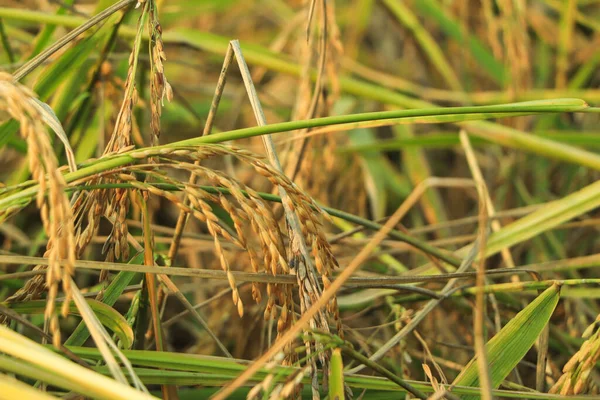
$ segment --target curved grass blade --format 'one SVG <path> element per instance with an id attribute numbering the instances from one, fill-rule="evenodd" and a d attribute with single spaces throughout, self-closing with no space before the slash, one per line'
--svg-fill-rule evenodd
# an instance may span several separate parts
<path id="1" fill-rule="evenodd" d="M 533 136 L 521 131 L 496 124 L 479 122 L 469 122 L 462 125 L 468 132 L 498 144 L 547 156 L 597 169 L 600 169 L 600 157 L 596 154 Z M 395 106 L 410 108 L 436 107 L 432 103 L 407 96 L 378 85 L 341 75 L 339 79 L 341 89 L 347 93 L 371 99 Z M 178 29 L 166 32 L 163 36 L 164 43 L 185 44 L 199 50 L 204 50 L 212 53 L 225 54 L 229 40 L 222 36 L 190 29 Z M 246 43 L 243 48 L 247 61 L 253 64 L 267 67 L 272 70 L 295 75 L 301 75 L 301 67 L 289 61 L 284 57 L 259 46 Z M 50 15 L 39 12 L 0 7 L 0 17 L 11 19 L 61 25 L 75 28 L 86 21 L 82 17 Z M 473 55 L 486 55 L 478 59 L 488 72 L 493 70 L 496 78 L 502 80 L 505 75 L 501 65 L 492 65 L 495 61 L 481 44 L 474 41 L 472 36 L 466 41 Z M 452 27 L 448 34 L 458 41 L 465 41 L 463 34 L 454 27 L 455 20 L 448 24 L 440 23 L 442 28 Z M 137 31 L 130 27 L 123 27 L 119 32 L 125 37 L 134 37 Z M 435 13 L 431 16 L 437 19 L 443 17 Z M 421 2 L 417 2 L 417 6 L 421 7 Z"/>
<path id="2" fill-rule="evenodd" d="M 96 300 L 86 299 L 94 313 L 102 324 L 114 332 L 119 338 L 126 348 L 130 348 L 133 343 L 133 331 L 123 316 L 111 307 Z M 38 300 L 19 303 L 14 303 L 5 305 L 18 313 L 27 314 L 36 314 L 44 312 L 47 303 L 43 300 Z M 75 304 L 71 302 L 69 309 L 70 314 L 80 315 L 79 311 Z M 63 302 L 57 300 L 57 310 L 59 310 Z"/>
<path id="3" fill-rule="evenodd" d="M 104 157 L 84 166 L 77 171 L 65 174 L 65 179 L 67 183 L 152 156 L 167 152 L 176 148 L 219 143 L 234 140 L 302 129 L 364 121 L 424 117 L 445 117 L 454 115 L 459 117 L 472 114 L 481 114 L 481 118 L 486 118 L 486 114 L 493 113 L 516 113 L 520 115 L 528 114 L 562 112 L 577 112 L 587 109 L 588 105 L 582 99 L 565 99 L 543 100 L 489 106 L 430 108 L 365 113 L 301 120 L 233 130 L 181 141 L 165 145 L 138 149 L 113 156 Z M 556 157 L 569 161 L 577 160 L 580 164 L 600 170 L 600 155 L 552 142 L 539 144 L 540 139 L 530 139 L 529 135 L 518 133 L 524 137 L 520 139 L 524 146 L 534 145 L 538 143 L 543 154 L 552 154 Z M 35 185 L 21 191 L 14 195 L 7 196 L 0 200 L 0 212 L 10 206 L 18 198 L 18 203 L 22 204 L 25 197 L 33 198 L 39 188 Z M 494 124 L 479 122 L 486 129 L 497 126 Z M 510 143 L 514 139 L 514 135 L 503 139 Z M 556 145 L 561 148 L 560 154 L 554 154 Z M 475 125 L 469 125 L 468 131 Z"/>
<path id="4" fill-rule="evenodd" d="M 46 124 L 51 127 L 64 146 L 68 164 L 71 172 L 76 171 L 77 167 L 74 153 L 69 142 L 69 140 L 57 116 L 49 105 L 37 99 L 31 99 L 31 104 L 38 109 Z"/>
<path id="5" fill-rule="evenodd" d="M 502 330 L 493 337 L 486 345 L 486 351 L 488 356 L 489 370 L 493 388 L 498 388 L 501 383 L 522 359 L 533 345 L 546 326 L 558 303 L 560 296 L 560 286 L 556 284 L 546 290 L 505 325 Z M 479 385 L 478 366 L 474 357 L 454 381 L 453 385 L 467 386 L 474 387 Z M 464 399 L 475 399 L 479 396 L 465 396 Z"/>
<path id="6" fill-rule="evenodd" d="M 576 217 L 594 209 L 600 206 L 600 182 L 595 182 L 577 191 L 560 199 L 547 204 L 541 208 L 526 216 L 506 226 L 499 231 L 490 236 L 486 249 L 486 255 L 492 255 L 498 253 L 502 248 L 506 248 L 525 241 Z"/>
<path id="7" fill-rule="evenodd" d="M 103 293 L 102 302 L 103 303 L 109 306 L 113 306 L 125 288 L 135 276 L 138 273 L 134 271 L 120 271 L 111 282 Z M 90 335 L 90 334 L 85 324 L 82 320 L 80 323 L 65 343 L 66 346 L 78 346 L 83 345 Z M 143 253 L 140 253 L 132 258 L 128 263 L 131 265 L 141 265 L 143 260 Z"/>

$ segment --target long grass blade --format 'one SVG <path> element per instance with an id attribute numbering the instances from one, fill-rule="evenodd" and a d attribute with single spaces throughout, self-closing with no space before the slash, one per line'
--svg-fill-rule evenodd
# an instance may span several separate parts
<path id="1" fill-rule="evenodd" d="M 12 331 L 6 327 L 0 324 L 0 350 L 4 353 L 32 364 L 62 378 L 71 384 L 65 388 L 85 393 L 101 399 L 109 400 L 114 399 L 135 399 L 144 400 L 156 398 L 111 379 L 105 377 L 67 360 L 31 340 Z"/>
<path id="2" fill-rule="evenodd" d="M 112 331 L 118 336 L 125 348 L 131 348 L 133 341 L 133 332 L 122 315 L 114 309 L 103 303 L 87 298 L 87 302 L 100 322 Z M 40 314 L 44 312 L 46 302 L 42 300 L 24 302 L 8 304 L 8 307 L 16 312 L 24 314 Z M 69 306 L 69 312 L 75 315 L 79 315 L 79 311 L 74 303 Z M 62 301 L 56 301 L 57 305 L 62 306 Z"/>
<path id="3" fill-rule="evenodd" d="M 552 285 L 505 325 L 503 329 L 486 344 L 487 353 L 489 358 L 490 371 L 493 387 L 497 388 L 532 346 L 547 324 L 560 298 L 560 289 L 559 285 Z M 479 382 L 476 360 L 470 362 L 452 384 L 464 386 L 477 386 Z M 474 399 L 478 397 L 468 396 L 464 399 Z"/>

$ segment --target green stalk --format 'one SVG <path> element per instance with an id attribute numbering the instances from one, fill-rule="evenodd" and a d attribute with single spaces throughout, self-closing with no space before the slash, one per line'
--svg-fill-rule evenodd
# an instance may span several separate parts
<path id="1" fill-rule="evenodd" d="M 567 298 L 571 297 L 569 287 L 575 287 L 572 290 L 577 298 L 586 297 L 583 291 L 587 289 L 577 287 L 583 285 L 592 285 L 596 286 L 600 285 L 600 279 L 588 278 L 581 279 L 554 280 L 523 282 L 516 282 L 492 284 L 480 288 L 474 287 L 465 288 L 454 292 L 448 297 L 461 297 L 469 295 L 474 295 L 481 291 L 486 294 L 495 293 L 514 293 L 535 292 L 546 289 L 556 284 L 563 286 L 560 297 Z M 429 300 L 429 297 L 419 294 L 415 294 L 396 298 L 395 301 L 403 304 L 410 302 Z M 598 296 L 595 290 L 589 293 L 591 298 L 597 298 Z"/>
<path id="2" fill-rule="evenodd" d="M 130 361 L 135 365 L 140 377 L 150 384 L 172 383 L 177 384 L 202 384 L 206 378 L 208 385 L 211 379 L 215 385 L 221 386 L 225 381 L 229 381 L 247 368 L 249 361 L 189 354 L 148 351 L 125 350 L 123 352 Z M 353 374 L 347 374 L 344 378 L 345 382 L 352 388 L 396 392 L 403 391 L 396 383 L 384 378 Z M 543 393 L 501 390 L 493 390 L 493 395 L 504 398 L 535 399 L 561 399 L 561 396 Z M 252 378 L 252 382 L 261 382 L 268 374 L 273 372 L 282 373 L 282 376 L 289 376 L 296 372 L 297 368 L 282 366 L 276 366 L 271 370 L 262 369 Z M 69 348 L 78 356 L 95 360 L 101 357 L 96 349 L 81 347 Z M 454 386 L 451 392 L 460 395 L 478 395 L 481 391 L 477 388 L 461 386 Z M 413 387 L 431 394 L 433 390 L 430 384 L 418 381 L 406 380 Z M 143 366 L 156 368 L 161 367 L 169 370 L 161 371 L 145 369 L 140 370 L 136 366 Z M 568 397 L 574 400 L 584 400 L 590 398 L 585 396 Z M 186 380 L 174 380 L 178 377 L 184 378 Z M 103 368 L 99 372 L 106 373 Z"/>
<path id="3" fill-rule="evenodd" d="M 600 157 L 596 154 L 530 135 L 524 132 L 497 124 L 484 122 L 465 122 L 458 125 L 465 128 L 469 133 L 501 145 L 542 155 L 600 170 Z M 385 87 L 358 80 L 342 75 L 339 79 L 340 87 L 344 92 L 392 105 L 408 108 L 421 108 L 436 107 L 432 103 L 407 96 L 390 90 Z M 188 45 L 196 49 L 224 55 L 229 42 L 227 38 L 205 32 L 200 32 L 190 29 L 179 29 L 165 32 L 162 37 L 165 43 Z M 245 58 L 249 63 L 259 66 L 263 66 L 275 71 L 299 76 L 302 72 L 301 66 L 287 60 L 283 57 L 259 46 L 250 44 L 243 46 Z M 74 28 L 86 22 L 84 18 L 69 16 L 49 15 L 39 12 L 6 8 L 0 8 L 0 18 L 48 24 L 56 24 Z M 488 68 L 488 72 L 494 70 L 495 77 L 501 81 L 505 72 L 489 65 L 494 59 L 487 56 L 479 61 Z M 418 7 L 424 6 L 427 12 L 432 12 L 433 17 L 445 22 L 448 16 L 441 15 L 431 6 L 436 3 L 428 2 L 417 2 Z M 474 56 L 486 54 L 485 49 L 475 42 L 473 37 L 469 37 L 468 44 Z M 137 31 L 131 27 L 123 27 L 120 32 L 123 37 L 134 38 Z M 448 33 L 457 40 L 463 41 L 462 33 L 453 27 Z M 448 28 L 456 23 L 452 20 L 450 25 L 441 24 Z M 316 71 L 312 71 L 313 78 L 316 78 Z"/>
<path id="4" fill-rule="evenodd" d="M 68 183 L 135 162 L 139 159 L 166 153 L 176 148 L 196 146 L 204 144 L 218 143 L 234 140 L 301 129 L 366 121 L 420 117 L 440 117 L 458 115 L 480 114 L 484 116 L 488 113 L 539 113 L 574 112 L 584 110 L 589 106 L 582 100 L 576 99 L 556 99 L 498 105 L 461 107 L 432 108 L 375 112 L 318 118 L 309 120 L 301 120 L 234 130 L 185 140 L 165 145 L 138 149 L 112 156 L 105 157 L 95 161 L 91 165 L 85 166 L 78 170 L 64 175 L 66 182 Z M 36 185 L 0 200 L 0 210 L 4 210 L 12 205 L 21 203 L 24 199 L 33 197 L 37 192 L 39 186 Z M 569 157 L 576 159 L 583 165 L 585 160 L 590 167 L 600 170 L 600 156 L 578 149 L 570 149 Z M 552 151 L 553 145 L 561 149 L 563 145 L 549 141 L 548 148 L 543 151 Z M 540 138 L 535 138 L 531 145 L 539 145 Z M 484 125 L 489 128 L 494 125 Z M 512 128 L 501 127 L 507 130 Z"/>

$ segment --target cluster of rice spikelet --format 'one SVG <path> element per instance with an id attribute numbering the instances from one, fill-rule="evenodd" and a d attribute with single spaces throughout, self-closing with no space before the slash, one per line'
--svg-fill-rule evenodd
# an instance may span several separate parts
<path id="1" fill-rule="evenodd" d="M 312 251 L 316 266 L 326 285 L 337 263 L 324 233 L 321 220 L 325 215 L 314 201 L 282 174 L 278 172 L 259 156 L 245 150 L 219 145 L 203 145 L 196 148 L 163 148 L 159 153 L 158 160 L 153 163 L 134 165 L 123 169 L 116 179 L 129 182 L 133 187 L 166 198 L 179 208 L 205 224 L 215 243 L 215 253 L 223 270 L 228 274 L 233 300 L 240 316 L 243 315 L 243 304 L 222 245 L 221 239 L 228 240 L 247 252 L 250 265 L 254 272 L 264 271 L 273 275 L 290 273 L 285 237 L 272 211 L 256 191 L 222 172 L 204 166 L 201 162 L 213 157 L 229 155 L 250 166 L 274 185 L 284 187 L 301 222 L 303 235 Z M 293 318 L 290 289 L 281 285 L 267 284 L 268 300 L 264 318 L 269 319 L 275 311 L 275 304 L 282 305 L 277 327 L 280 335 L 292 322 Z M 197 184 L 183 183 L 167 175 L 167 169 L 183 170 L 196 175 L 200 181 L 227 190 L 227 195 L 210 193 Z M 181 188 L 191 202 L 187 205 L 175 194 L 153 185 L 137 181 L 131 172 L 144 173 L 152 178 L 173 184 Z M 219 206 L 228 212 L 233 222 L 235 236 L 222 227 L 218 218 L 212 210 L 211 203 Z M 252 295 L 255 301 L 260 301 L 262 296 L 258 284 L 253 284 Z M 156 151 L 137 152 L 135 157 L 144 158 L 154 155 Z M 331 309 L 337 309 L 333 300 Z"/>
<path id="2" fill-rule="evenodd" d="M 130 204 L 129 193 L 128 189 L 115 189 L 110 191 L 102 190 L 96 190 L 89 193 L 89 200 L 84 208 L 86 213 L 95 212 L 91 220 L 88 216 L 87 236 L 97 229 L 98 218 L 102 215 L 110 215 L 114 216 L 111 232 L 102 251 L 106 256 L 107 261 L 121 260 L 129 260 L 129 245 L 127 239 L 128 229 L 126 219 Z M 133 109 L 139 101 L 137 88 L 135 82 L 141 41 L 136 38 L 132 51 L 129 58 L 128 72 L 125 84 L 123 98 L 112 134 L 103 152 L 104 156 L 128 149 L 132 144 Z M 111 179 L 100 178 L 91 184 L 111 183 Z M 140 30 L 146 11 L 146 7 L 139 18 L 138 25 Z M 87 245 L 87 241 L 81 244 Z"/>
<path id="3" fill-rule="evenodd" d="M 164 51 L 162 37 L 162 29 L 158 19 L 158 14 L 155 2 L 151 0 L 148 4 L 149 14 L 148 29 L 150 37 L 150 69 L 151 97 L 151 118 L 152 140 L 152 145 L 158 145 L 158 141 L 160 136 L 160 120 L 164 98 L 165 96 L 171 102 L 173 95 L 172 89 L 165 76 L 163 62 L 166 58 Z"/>
<path id="4" fill-rule="evenodd" d="M 300 398 L 300 391 L 304 377 L 311 373 L 311 365 L 309 364 L 286 377 L 285 382 L 275 383 L 276 372 L 271 372 L 259 383 L 254 386 L 249 392 L 246 398 L 249 400 L 264 398 L 264 394 L 269 394 L 270 399 Z M 285 356 L 283 353 L 279 353 L 273 360 L 265 365 L 265 371 L 272 371 L 277 364 L 283 360 Z"/>
<path id="5" fill-rule="evenodd" d="M 5 73 L 0 73 L 0 110 L 6 111 L 8 115 L 20 123 L 20 131 L 28 146 L 28 154 L 29 166 L 33 177 L 39 184 L 36 201 L 44 228 L 48 236 L 47 249 L 44 256 L 48 258 L 49 264 L 45 278 L 48 289 L 47 307 L 45 313 L 55 345 L 60 343 L 60 331 L 54 305 L 58 290 L 58 285 L 62 281 L 65 298 L 63 303 L 62 314 L 67 315 L 71 297 L 70 282 L 75 260 L 75 244 L 73 218 L 69 201 L 65 193 L 66 183 L 58 168 L 58 162 L 54 153 L 49 136 L 43 122 L 43 118 L 34 105 L 35 94 L 27 88 L 13 81 L 13 77 Z M 34 295 L 34 290 L 28 286 L 24 287 L 25 298 Z M 60 261 L 64 261 L 64 267 L 61 267 Z M 43 282 L 43 278 L 38 279 Z"/>
<path id="6" fill-rule="evenodd" d="M 562 395 L 573 395 L 580 394 L 591 391 L 590 384 L 590 375 L 595 368 L 600 358 L 600 314 L 596 319 L 584 332 L 582 336 L 585 340 L 580 348 L 563 367 L 563 374 L 552 388 L 549 393 L 558 393 Z M 593 389 L 597 393 L 598 388 Z"/>
<path id="7" fill-rule="evenodd" d="M 65 208 L 64 215 L 68 216 L 69 226 L 65 228 L 65 233 L 70 240 L 70 258 L 80 257 L 96 233 L 102 217 L 108 215 L 114 217 L 112 230 L 102 250 L 108 261 L 129 260 L 129 253 L 127 215 L 130 205 L 128 189 L 99 189 L 78 192 L 70 207 L 63 188 L 65 184 L 61 175 L 56 171 L 56 178 L 62 184 L 61 189 L 56 191 L 64 200 Z M 129 61 L 128 73 L 124 87 L 124 94 L 111 136 L 102 155 L 106 156 L 132 148 L 133 109 L 138 101 L 138 94 L 135 84 L 135 79 L 141 42 L 141 36 L 135 42 Z M 50 290 L 49 300 L 56 296 L 56 286 L 49 284 L 55 281 L 56 272 L 50 272 L 57 269 L 49 267 L 46 282 L 42 276 L 33 277 L 7 301 L 12 302 L 38 298 L 47 284 Z M 45 171 L 38 168 L 39 145 L 28 138 L 31 169 L 35 176 Z M 112 173 L 108 173 L 75 183 L 80 184 L 95 185 L 118 182 L 111 178 Z M 55 172 L 57 163 L 48 140 L 46 153 L 42 153 L 41 160 L 52 159 Z M 148 8 L 155 3 L 151 1 L 144 5 L 144 9 L 139 19 L 138 25 L 141 29 Z M 45 256 L 54 257 L 51 252 L 53 248 L 54 235 L 49 235 L 48 251 Z M 39 192 L 38 205 L 45 191 L 45 183 L 40 182 L 41 189 Z M 54 189 L 59 186 L 51 185 L 49 198 L 52 206 Z M 43 140 L 42 135 L 30 135 L 36 139 Z M 21 121 L 20 116 L 11 114 L 13 118 Z M 68 306 L 68 295 L 65 302 L 65 310 Z M 37 266 L 36 269 L 45 269 L 45 266 Z M 23 133 L 26 125 L 21 122 Z M 26 94 L 28 89 L 21 87 Z M 161 43 L 160 34 L 157 41 Z M 43 163 L 50 167 L 48 161 Z M 45 212 L 42 208 L 42 218 Z M 103 270 L 102 277 L 106 274 Z"/>
<path id="8" fill-rule="evenodd" d="M 87 246 L 97 228 L 101 215 L 114 215 L 113 227 L 103 249 L 107 261 L 122 260 L 128 261 L 129 255 L 127 216 L 130 206 L 129 189 L 117 189 L 110 190 L 95 190 L 83 195 L 87 200 L 76 203 L 76 214 L 82 216 L 87 215 L 87 223 L 79 237 L 81 249 Z M 151 39 L 149 51 L 150 55 L 152 76 L 151 81 L 151 113 L 152 145 L 158 144 L 158 138 L 160 134 L 160 118 L 164 96 L 171 100 L 173 94 L 164 74 L 163 60 L 167 59 L 164 53 L 160 25 L 157 18 L 156 5 L 154 1 L 144 2 L 144 8 L 139 18 L 138 25 L 139 33 L 142 29 L 145 17 L 149 16 L 147 26 Z M 133 111 L 138 102 L 138 93 L 135 82 L 138 63 L 138 56 L 142 42 L 138 36 L 135 41 L 129 60 L 128 72 L 124 87 L 124 96 L 116 120 L 113 132 L 103 154 L 105 156 L 130 149 L 132 145 Z M 87 183 L 94 184 L 128 181 L 121 172 L 120 179 L 112 179 L 108 177 L 100 177 Z M 83 225 L 83 218 L 79 218 L 77 226 L 81 229 Z"/>

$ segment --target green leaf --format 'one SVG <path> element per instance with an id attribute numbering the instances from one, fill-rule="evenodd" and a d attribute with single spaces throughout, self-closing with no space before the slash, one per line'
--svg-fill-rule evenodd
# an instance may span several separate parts
<path id="1" fill-rule="evenodd" d="M 132 271 L 120 271 L 107 287 L 102 298 L 102 303 L 103 303 L 109 306 L 113 306 L 125 288 L 131 281 L 137 273 Z M 90 334 L 84 322 L 82 320 L 72 334 L 66 341 L 64 345 L 75 346 L 82 346 L 88 338 Z M 143 261 L 143 253 L 139 253 L 130 260 L 128 264 L 141 265 Z"/>
<path id="2" fill-rule="evenodd" d="M 40 53 L 45 47 L 49 46 L 53 35 L 57 27 L 56 25 L 46 25 L 39 33 L 36 37 L 34 44 L 34 47 L 29 57 L 32 58 Z M 67 7 L 72 6 L 73 0 L 64 0 L 61 7 L 57 10 L 56 15 L 65 15 L 67 12 Z"/>
<path id="3" fill-rule="evenodd" d="M 332 352 L 331 358 L 329 380 L 329 400 L 344 400 L 344 384 L 343 365 L 341 353 L 341 349 L 334 349 Z"/>
<path id="4" fill-rule="evenodd" d="M 600 206 L 600 182 L 595 182 L 578 191 L 568 195 L 559 200 L 548 203 L 543 207 L 528 215 L 504 227 L 490 236 L 486 248 L 486 254 L 489 256 L 500 252 L 503 248 L 507 248 L 523 242 L 551 229 L 559 225 Z M 464 254 L 467 248 L 460 250 Z"/>
<path id="5" fill-rule="evenodd" d="M 493 388 L 498 388 L 501 383 L 522 359 L 533 345 L 548 322 L 558 303 L 560 295 L 560 286 L 556 284 L 546 290 L 505 325 L 486 345 L 490 374 Z M 479 373 L 476 358 L 473 358 L 454 381 L 452 385 L 475 387 L 479 385 Z M 466 396 L 462 399 L 477 399 L 479 396 Z"/>
<path id="6" fill-rule="evenodd" d="M 152 351 L 124 350 L 123 353 L 131 362 L 135 366 L 134 370 L 143 382 L 149 384 L 214 385 L 221 386 L 224 381 L 229 382 L 238 375 L 247 367 L 248 361 L 203 355 Z M 396 383 L 381 377 L 352 374 L 344 375 L 345 383 L 353 389 L 385 391 L 381 398 L 402 398 L 402 389 Z M 499 390 L 493 390 L 494 396 L 505 398 L 530 399 L 557 399 L 556 395 L 534 392 Z M 270 372 L 283 376 L 291 376 L 298 372 L 297 368 L 286 366 L 275 366 L 272 370 L 262 369 L 251 379 L 251 383 L 260 383 Z M 97 349 L 86 347 L 69 347 L 75 354 L 86 359 L 101 360 L 102 357 Z M 462 398 L 467 395 L 476 396 L 479 392 L 479 388 L 460 386 L 453 388 L 453 392 Z M 433 392 L 430 384 L 416 381 L 406 381 L 416 388 L 429 393 Z M 96 371 L 108 375 L 108 370 L 104 367 L 95 367 Z M 304 376 L 303 382 L 310 387 L 310 376 Z M 573 400 L 585 400 L 586 396 L 573 396 Z M 277 376 L 274 381 L 281 382 Z M 162 368 L 166 369 L 161 371 L 155 368 Z M 196 398 L 207 398 L 202 395 Z"/>
<path id="7" fill-rule="evenodd" d="M 2 124 L 0 127 L 0 148 L 5 146 L 9 142 L 13 140 L 14 134 L 19 130 L 20 125 L 15 119 L 10 119 Z"/>
<path id="8" fill-rule="evenodd" d="M 402 162 L 404 171 L 410 180 L 413 188 L 415 188 L 421 183 L 425 181 L 432 176 L 432 168 L 425 152 L 418 149 L 410 149 L 412 150 L 402 152 Z M 425 191 L 419 200 L 420 207 L 426 220 L 432 224 L 439 223 L 448 219 L 444 204 L 438 188 L 432 187 Z M 403 139 L 406 138 L 414 138 L 415 135 L 410 126 L 397 125 L 393 127 L 395 137 Z M 442 229 L 437 233 L 441 237 L 448 236 L 450 232 L 446 229 Z"/>
<path id="9" fill-rule="evenodd" d="M 461 124 L 469 133 L 501 145 L 546 156 L 600 170 L 600 158 L 597 154 L 534 136 L 518 130 L 491 123 L 481 122 L 465 122 Z M 484 69 L 499 81 L 504 80 L 505 71 L 503 65 L 494 59 L 493 55 L 472 35 L 465 39 L 461 26 L 447 16 L 437 3 L 430 0 L 415 3 L 423 14 L 429 15 L 438 21 L 442 29 L 457 41 L 465 43 Z M 405 108 L 424 108 L 435 107 L 435 104 L 399 93 L 379 85 L 341 75 L 339 79 L 340 87 L 346 93 Z M 199 50 L 224 55 L 228 45 L 229 39 L 222 36 L 190 29 L 167 30 L 163 35 L 163 42 L 173 44 L 184 44 Z M 302 68 L 292 62 L 285 55 L 274 53 L 260 46 L 244 43 L 242 46 L 245 58 L 249 64 L 266 67 L 274 71 L 296 75 L 301 75 Z M 74 16 L 60 16 L 26 10 L 0 7 L 0 16 L 9 20 L 29 21 L 59 24 L 68 27 L 75 27 L 86 21 L 82 18 Z M 433 122 L 455 122 L 473 120 L 473 115 L 464 115 L 457 116 L 443 116 Z M 136 36 L 136 30 L 131 27 L 122 27 L 120 35 L 129 38 Z M 314 70 L 310 73 L 315 77 L 318 71 Z M 561 110 L 565 112 L 578 110 Z M 492 118 L 489 114 L 486 119 Z"/>
<path id="10" fill-rule="evenodd" d="M 386 181 L 390 175 L 382 173 L 385 167 L 385 160 L 383 154 L 376 152 L 366 152 L 361 154 L 365 184 L 372 206 L 372 212 L 376 219 L 381 218 L 385 215 L 387 206 L 387 193 L 385 189 L 386 185 Z M 350 142 L 354 145 L 369 145 L 378 142 L 375 136 L 372 129 L 358 129 L 347 132 Z"/>
<path id="11" fill-rule="evenodd" d="M 133 331 L 123 316 L 111 307 L 98 301 L 90 299 L 85 299 L 88 303 L 100 322 L 106 327 L 113 331 L 119 338 L 125 348 L 131 348 L 133 341 Z M 46 308 L 47 301 L 43 300 L 30 301 L 19 303 L 10 303 L 4 305 L 19 313 L 26 314 L 36 314 L 43 313 Z M 78 309 L 74 303 L 69 304 L 69 313 L 76 315 L 80 315 Z M 58 300 L 56 303 L 56 312 L 59 312 L 63 302 Z"/>

